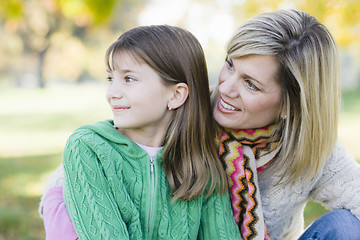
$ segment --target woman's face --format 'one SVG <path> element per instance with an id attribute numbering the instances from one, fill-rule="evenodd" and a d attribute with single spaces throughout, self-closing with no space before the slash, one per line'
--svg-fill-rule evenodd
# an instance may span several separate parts
<path id="1" fill-rule="evenodd" d="M 275 57 L 268 55 L 248 55 L 239 58 L 227 59 L 219 75 L 218 99 L 214 108 L 214 117 L 218 124 L 226 128 L 237 129 L 249 129 L 260 128 L 276 122 L 280 115 L 281 103 L 281 88 L 276 79 L 279 66 Z"/>

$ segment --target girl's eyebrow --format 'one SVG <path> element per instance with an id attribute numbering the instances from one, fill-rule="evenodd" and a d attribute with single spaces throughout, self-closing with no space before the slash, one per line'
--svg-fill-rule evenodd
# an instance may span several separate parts
<path id="1" fill-rule="evenodd" d="M 130 69 L 120 69 L 122 70 L 118 70 L 123 73 L 126 73 L 137 72 Z"/>
<path id="2" fill-rule="evenodd" d="M 109 74 L 111 74 L 111 72 L 116 71 L 118 71 L 122 73 L 122 74 L 131 73 L 135 73 L 137 72 L 131 69 L 120 69 L 117 67 L 114 69 L 106 69 L 106 72 Z"/>

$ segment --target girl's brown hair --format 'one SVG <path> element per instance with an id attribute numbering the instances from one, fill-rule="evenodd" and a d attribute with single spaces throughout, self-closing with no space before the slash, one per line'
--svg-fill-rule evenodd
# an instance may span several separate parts
<path id="1" fill-rule="evenodd" d="M 222 193 L 227 192 L 227 181 L 225 173 L 216 151 L 215 138 L 215 131 L 210 102 L 208 77 L 206 63 L 202 47 L 196 38 L 189 32 L 181 28 L 164 25 L 154 25 L 135 28 L 124 33 L 108 49 L 106 55 L 106 61 L 109 69 L 113 69 L 112 62 L 115 55 L 125 51 L 141 59 L 160 75 L 166 84 L 184 83 L 188 85 L 189 95 L 185 103 L 179 108 L 174 110 L 174 117 L 168 128 L 167 134 L 164 139 L 164 169 L 175 199 L 189 200 L 198 197 L 207 189 L 208 196 L 216 189 Z"/>

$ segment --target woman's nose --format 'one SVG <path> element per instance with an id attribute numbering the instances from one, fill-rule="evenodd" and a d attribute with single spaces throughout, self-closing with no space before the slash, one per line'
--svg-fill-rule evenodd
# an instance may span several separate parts
<path id="1" fill-rule="evenodd" d="M 221 95 L 224 95 L 230 98 L 235 98 L 239 96 L 239 92 L 236 85 L 236 81 L 232 75 L 227 75 L 225 76 L 220 76 L 219 79 L 219 91 Z"/>

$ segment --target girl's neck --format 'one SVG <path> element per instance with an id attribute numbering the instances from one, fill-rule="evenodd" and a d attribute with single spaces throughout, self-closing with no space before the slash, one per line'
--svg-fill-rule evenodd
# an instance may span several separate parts
<path id="1" fill-rule="evenodd" d="M 141 148 L 147 152 L 150 157 L 155 157 L 155 155 L 156 155 L 158 151 L 162 149 L 162 147 L 151 147 L 136 143 L 141 147 Z"/>
<path id="2" fill-rule="evenodd" d="M 150 147 L 162 147 L 163 143 L 163 140 L 165 136 L 165 130 L 163 129 L 156 131 L 145 131 L 134 129 L 117 129 L 118 131 L 127 137 L 134 142 L 140 145 L 144 145 Z"/>

